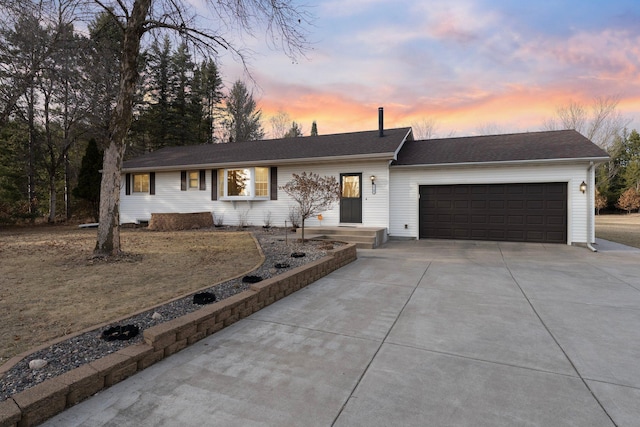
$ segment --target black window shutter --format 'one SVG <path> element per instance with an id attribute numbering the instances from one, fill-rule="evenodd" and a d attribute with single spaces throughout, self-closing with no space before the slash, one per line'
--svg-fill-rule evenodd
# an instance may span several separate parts
<path id="1" fill-rule="evenodd" d="M 131 193 L 131 174 L 129 173 L 128 172 L 125 176 L 125 193 L 126 195 L 130 195 Z"/>
<path id="2" fill-rule="evenodd" d="M 149 191 L 150 195 L 155 195 L 155 172 L 150 172 L 149 177 Z"/>
<path id="3" fill-rule="evenodd" d="M 271 167 L 270 170 L 270 199 L 273 200 L 277 200 L 277 191 L 278 187 L 277 180 L 277 167 Z"/>
<path id="4" fill-rule="evenodd" d="M 203 191 L 206 190 L 206 171 L 204 170 L 200 170 L 199 173 L 199 190 Z"/>
<path id="5" fill-rule="evenodd" d="M 185 171 L 181 171 L 181 191 L 186 191 L 187 189 L 187 172 Z"/>
<path id="6" fill-rule="evenodd" d="M 211 200 L 216 200 L 218 199 L 217 190 L 218 185 L 217 181 L 217 177 L 218 173 L 217 169 L 213 169 L 212 171 L 211 169 Z"/>

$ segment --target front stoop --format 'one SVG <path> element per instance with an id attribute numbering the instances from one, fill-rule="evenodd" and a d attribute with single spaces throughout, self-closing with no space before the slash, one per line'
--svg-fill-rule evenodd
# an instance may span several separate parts
<path id="1" fill-rule="evenodd" d="M 175 319 L 157 325 L 145 330 L 143 343 L 131 345 L 95 361 L 43 382 L 10 397 L 0 403 L 0 427 L 24 427 L 37 425 L 103 389 L 113 385 L 157 362 L 283 298 L 357 259 L 356 245 L 350 244 L 330 251 L 325 257 L 252 285 L 250 289 Z"/>
<path id="2" fill-rule="evenodd" d="M 357 248 L 364 249 L 374 249 L 381 245 L 387 241 L 387 229 L 382 227 L 368 227 L 346 226 L 339 226 L 337 227 L 305 227 L 305 239 L 316 240 L 338 241 L 356 244 Z M 302 229 L 298 228 L 296 231 L 297 238 L 302 238 Z"/>

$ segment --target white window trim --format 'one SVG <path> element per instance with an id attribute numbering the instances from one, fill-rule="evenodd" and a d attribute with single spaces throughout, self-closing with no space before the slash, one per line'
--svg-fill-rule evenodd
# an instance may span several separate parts
<path id="1" fill-rule="evenodd" d="M 235 167 L 231 168 L 227 168 L 223 169 L 223 193 L 218 199 L 222 201 L 242 201 L 265 200 L 270 200 L 271 184 L 271 180 L 270 173 L 267 174 L 267 195 L 263 196 L 256 196 L 255 171 L 256 167 Z M 250 171 L 250 177 L 249 181 L 250 185 L 250 192 L 251 196 L 227 196 L 228 190 L 228 185 L 227 172 L 230 170 L 239 170 L 241 169 L 245 169 Z"/>

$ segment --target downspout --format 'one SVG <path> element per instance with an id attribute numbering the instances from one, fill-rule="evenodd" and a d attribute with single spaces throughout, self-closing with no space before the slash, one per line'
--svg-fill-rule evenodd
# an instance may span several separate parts
<path id="1" fill-rule="evenodd" d="M 597 252 L 597 249 L 592 246 L 591 241 L 592 230 L 592 226 L 595 220 L 594 217 L 594 213 L 595 209 L 593 205 L 595 194 L 595 180 L 593 176 L 594 164 L 592 160 L 587 171 L 589 183 L 589 194 L 587 204 L 587 210 L 588 208 L 587 216 L 587 242 L 586 246 L 593 252 Z"/>

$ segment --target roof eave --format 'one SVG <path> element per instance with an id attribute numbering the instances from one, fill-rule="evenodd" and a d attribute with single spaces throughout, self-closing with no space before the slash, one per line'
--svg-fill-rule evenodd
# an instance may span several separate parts
<path id="1" fill-rule="evenodd" d="M 574 163 L 579 162 L 583 163 L 592 162 L 596 164 L 602 163 L 610 159 L 607 157 L 581 157 L 579 158 L 540 159 L 528 159 L 522 160 L 502 161 L 480 162 L 441 163 L 431 164 L 392 165 L 390 166 L 393 168 L 430 168 L 453 167 L 478 166 L 496 166 L 513 165 L 515 166 L 525 164 L 549 164 Z"/>
<path id="2" fill-rule="evenodd" d="M 204 169 L 223 168 L 261 166 L 265 166 L 318 163 L 324 163 L 356 161 L 367 161 L 382 160 L 386 161 L 393 160 L 395 154 L 391 152 L 373 153 L 353 155 L 337 156 L 329 156 L 302 158 L 244 161 L 220 163 L 211 163 L 191 164 L 160 166 L 151 166 L 123 168 L 121 172 L 126 173 L 134 172 L 169 171 L 191 169 Z"/>
<path id="3" fill-rule="evenodd" d="M 409 135 L 413 134 L 412 133 L 412 128 L 409 128 L 407 132 L 403 138 L 399 145 L 395 151 L 393 155 L 393 159 L 391 160 L 397 160 L 399 152 L 403 147 L 405 143 L 408 139 Z"/>

